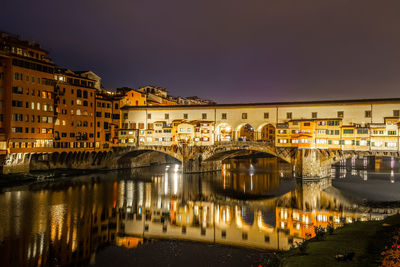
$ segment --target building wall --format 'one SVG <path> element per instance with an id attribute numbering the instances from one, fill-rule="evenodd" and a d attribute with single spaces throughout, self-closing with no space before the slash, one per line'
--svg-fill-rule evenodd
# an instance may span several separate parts
<path id="1" fill-rule="evenodd" d="M 283 146 L 305 148 L 311 148 L 315 147 L 322 148 L 357 150 L 385 150 L 389 151 L 398 150 L 399 136 L 398 128 L 400 113 L 400 100 L 373 100 L 369 101 L 341 101 L 327 103 L 319 102 L 283 104 L 278 105 L 274 104 L 256 105 L 221 105 L 198 107 L 178 107 L 170 106 L 166 107 L 126 108 L 122 110 L 122 123 L 127 127 L 137 124 L 146 125 L 152 124 L 156 121 L 163 121 L 168 125 L 174 125 L 173 121 L 212 121 L 214 141 L 230 139 L 223 137 L 221 130 L 223 126 L 232 130 L 231 140 L 238 140 L 243 132 L 243 126 L 247 124 L 251 126 L 245 128 L 254 130 L 254 141 L 265 140 L 265 129 L 274 129 L 274 135 L 277 146 Z M 371 134 L 371 128 L 375 123 L 382 127 L 382 134 Z M 381 142 L 381 146 L 372 146 L 371 136 L 374 136 L 374 144 Z M 367 129 L 364 133 L 361 129 Z"/>
<path id="2" fill-rule="evenodd" d="M 94 120 L 95 110 L 95 100 L 96 90 L 93 81 L 85 79 L 75 75 L 59 74 L 56 77 L 57 82 L 56 89 L 56 105 L 54 127 L 54 149 L 62 151 L 70 151 L 94 149 L 94 142 L 95 124 Z M 82 86 L 84 81 L 87 86 Z M 76 85 L 73 84 L 75 80 Z"/>

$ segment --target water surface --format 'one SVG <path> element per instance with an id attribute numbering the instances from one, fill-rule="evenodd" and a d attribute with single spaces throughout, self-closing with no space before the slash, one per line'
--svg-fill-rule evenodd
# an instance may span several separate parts
<path id="1" fill-rule="evenodd" d="M 374 160 L 370 159 L 348 160 L 332 168 L 332 178 L 315 181 L 301 181 L 293 178 L 290 166 L 274 158 L 229 159 L 223 164 L 221 172 L 196 175 L 182 175 L 180 165 L 170 165 L 72 177 L 57 178 L 51 181 L 41 181 L 20 186 L 4 188 L 0 196 L 0 257 L 2 266 L 26 266 L 107 265 L 117 261 L 121 264 L 135 263 L 139 265 L 174 264 L 196 251 L 202 251 L 204 259 L 211 264 L 248 263 L 257 264 L 269 250 L 286 250 L 305 239 L 314 236 L 314 226 L 326 227 L 330 224 L 336 227 L 359 220 L 378 220 L 397 211 L 400 198 L 399 163 L 391 159 Z M 253 257 L 246 259 L 251 253 L 255 253 Z M 192 242 L 188 243 L 173 240 L 183 240 Z M 256 248 L 257 252 L 247 251 Z"/>

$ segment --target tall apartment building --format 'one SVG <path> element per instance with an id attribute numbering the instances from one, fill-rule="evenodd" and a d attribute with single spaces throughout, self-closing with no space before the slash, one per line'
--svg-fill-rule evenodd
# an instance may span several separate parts
<path id="1" fill-rule="evenodd" d="M 95 147 L 107 149 L 114 145 L 118 144 L 118 131 L 120 127 L 120 103 L 122 97 L 112 92 L 102 90 L 97 92 L 95 101 L 96 105 L 95 124 L 96 129 L 95 138 Z"/>
<path id="2" fill-rule="evenodd" d="M 54 149 L 62 151 L 88 149 L 94 149 L 95 124 L 94 120 L 95 108 L 95 100 L 96 90 L 94 87 L 95 81 L 81 76 L 69 70 L 57 69 L 55 75 L 56 84 L 55 89 L 54 136 Z"/>
<path id="3" fill-rule="evenodd" d="M 34 152 L 53 147 L 54 92 L 54 76 L 55 66 L 48 57 L 48 53 L 35 43 L 26 41 L 22 41 L 16 36 L 4 33 L 0 33 L 0 106 L 1 110 L 0 119 L 0 154 L 12 153 Z"/>

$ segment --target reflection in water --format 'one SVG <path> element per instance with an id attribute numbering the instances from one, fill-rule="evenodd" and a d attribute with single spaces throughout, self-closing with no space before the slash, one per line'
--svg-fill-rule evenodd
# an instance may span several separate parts
<path id="1" fill-rule="evenodd" d="M 2 266 L 46 266 L 95 262 L 95 252 L 101 247 L 111 244 L 128 248 L 133 248 L 143 243 L 146 238 L 173 238 L 269 249 L 289 249 L 292 243 L 314 236 L 313 226 L 327 227 L 329 223 L 337 226 L 359 220 L 381 219 L 394 210 L 369 208 L 347 197 L 339 190 L 331 186 L 331 179 L 325 179 L 318 182 L 304 182 L 293 180 L 290 166 L 272 158 L 229 160 L 222 165 L 222 172 L 199 175 L 181 175 L 180 165 L 171 165 L 149 169 L 136 169 L 105 174 L 99 174 L 15 188 L 0 195 L 0 257 Z M 386 161 L 359 160 L 344 162 L 333 169 L 332 175 L 338 179 L 354 177 L 360 181 L 368 181 L 377 176 L 375 170 L 384 170 Z M 384 177 L 394 184 L 398 165 L 391 160 L 388 167 L 392 169 Z"/>

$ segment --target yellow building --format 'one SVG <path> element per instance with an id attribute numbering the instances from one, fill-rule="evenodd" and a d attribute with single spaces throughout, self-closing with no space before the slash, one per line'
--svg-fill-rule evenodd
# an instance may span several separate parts
<path id="1" fill-rule="evenodd" d="M 277 124 L 275 138 L 276 138 L 275 143 L 278 146 L 282 147 L 286 147 L 297 146 L 297 144 L 292 144 L 291 140 L 291 136 L 289 128 L 289 123 L 287 123 Z"/>

